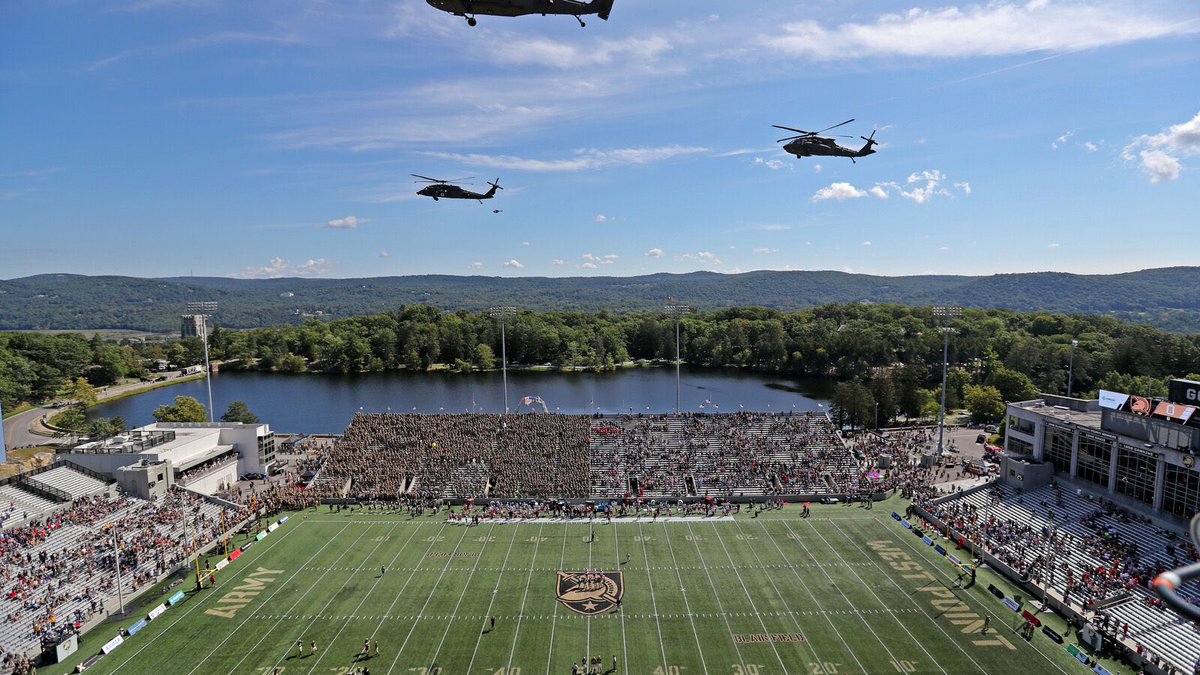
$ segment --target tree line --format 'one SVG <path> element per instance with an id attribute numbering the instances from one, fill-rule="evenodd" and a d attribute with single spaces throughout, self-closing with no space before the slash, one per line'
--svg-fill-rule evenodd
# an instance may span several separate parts
<path id="1" fill-rule="evenodd" d="M 831 378 L 840 383 L 834 392 L 835 413 L 854 424 L 883 424 L 899 415 L 920 416 L 940 401 L 943 324 L 928 308 L 870 304 L 842 304 L 789 312 L 753 307 L 734 308 L 683 316 L 680 321 L 680 351 L 686 364 L 702 367 L 739 367 L 787 376 Z M 949 322 L 949 372 L 946 396 L 948 407 L 969 406 L 982 419 L 1002 416 L 1004 401 L 1028 399 L 1037 392 L 1066 393 L 1068 373 L 1076 395 L 1104 388 L 1153 395 L 1164 394 L 1166 378 L 1200 371 L 1200 335 L 1178 335 L 1098 316 L 967 309 Z M 428 305 L 414 305 L 374 315 L 245 330 L 214 329 L 210 337 L 210 358 L 226 362 L 223 367 L 289 373 L 448 369 L 462 371 L 500 368 L 501 324 L 486 313 L 444 312 Z M 604 370 L 632 363 L 673 361 L 675 353 L 675 319 L 662 313 L 523 312 L 504 319 L 505 350 L 509 367 L 535 366 Z M 95 386 L 142 374 L 153 358 L 185 366 L 204 361 L 200 339 L 120 345 L 70 334 L 0 333 L 0 395 L 7 410 L 22 401 L 39 402 L 52 399 L 68 380 L 82 376 Z"/>

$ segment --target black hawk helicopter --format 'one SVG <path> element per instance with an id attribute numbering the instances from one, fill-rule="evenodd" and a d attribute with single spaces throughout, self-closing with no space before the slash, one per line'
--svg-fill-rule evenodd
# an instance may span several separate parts
<path id="1" fill-rule="evenodd" d="M 550 14 L 569 15 L 577 19 L 582 28 L 586 25 L 580 15 L 597 14 L 601 20 L 607 20 L 614 0 L 593 0 L 589 3 L 578 0 L 427 0 L 428 4 L 439 10 L 465 17 L 469 26 L 477 25 L 475 14 L 512 17 L 533 14 L 545 16 Z"/>
<path id="2" fill-rule="evenodd" d="M 771 126 L 781 129 L 796 132 L 798 135 L 780 139 L 776 142 L 790 141 L 782 149 L 798 158 L 812 156 L 830 156 L 849 157 L 854 163 L 856 158 L 863 157 L 875 153 L 873 146 L 878 144 L 873 139 L 875 131 L 869 137 L 861 137 L 866 143 L 863 147 L 857 150 L 840 146 L 833 138 L 820 137 L 819 134 L 855 121 L 853 118 L 844 122 L 816 132 L 808 131 L 777 125 Z M 839 136 L 845 138 L 849 136 Z"/>
<path id="3" fill-rule="evenodd" d="M 417 183 L 425 182 L 430 184 L 415 193 L 421 196 L 431 197 L 436 201 L 443 198 L 450 199 L 472 199 L 480 201 L 493 198 L 498 189 L 504 189 L 498 184 L 499 178 L 488 184 L 492 187 L 485 193 L 478 193 L 464 189 L 456 183 L 466 179 L 444 180 L 431 178 L 415 174 L 409 174 L 422 180 Z"/>

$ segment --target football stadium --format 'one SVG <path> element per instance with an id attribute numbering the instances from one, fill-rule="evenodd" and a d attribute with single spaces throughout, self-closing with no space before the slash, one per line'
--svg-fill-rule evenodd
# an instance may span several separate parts
<path id="1" fill-rule="evenodd" d="M 390 673 L 519 675 L 523 673 L 728 674 L 806 673 L 1188 672 L 1200 654 L 1200 639 L 1189 622 L 1162 604 L 1149 586 L 1155 574 L 1196 560 L 1182 523 L 1168 525 L 1035 456 L 1002 457 L 978 475 L 934 455 L 936 427 L 856 434 L 837 429 L 825 413 L 685 415 L 356 415 L 341 437 L 276 448 L 267 425 L 162 425 L 61 454 L 52 467 L 6 484 L 4 651 L 13 671 L 125 673 Z M 236 482 L 211 480 L 244 460 L 257 467 L 268 456 L 273 478 Z M 120 464 L 141 458 L 108 473 L 88 468 Z"/>

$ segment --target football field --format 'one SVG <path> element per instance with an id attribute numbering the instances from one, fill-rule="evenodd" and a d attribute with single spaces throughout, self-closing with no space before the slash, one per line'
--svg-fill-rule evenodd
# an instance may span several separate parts
<path id="1" fill-rule="evenodd" d="M 956 574 L 948 562 L 889 516 L 901 503 L 892 500 L 873 510 L 842 506 L 816 507 L 807 519 L 791 508 L 754 517 L 745 511 L 729 519 L 684 518 L 677 522 L 585 522 L 485 523 L 469 527 L 434 518 L 318 510 L 299 513 L 220 572 L 217 587 L 190 594 L 88 670 L 100 673 L 346 673 L 362 667 L 373 674 L 506 675 L 568 674 L 586 658 L 601 658 L 600 672 L 627 675 L 905 673 L 1084 673 L 1084 667 L 1039 632 L 1029 643 L 1014 632 L 1017 617 L 987 591 L 990 575 L 970 590 L 955 589 Z M 97 628 L 67 663 L 42 672 L 66 672 L 129 621 Z"/>

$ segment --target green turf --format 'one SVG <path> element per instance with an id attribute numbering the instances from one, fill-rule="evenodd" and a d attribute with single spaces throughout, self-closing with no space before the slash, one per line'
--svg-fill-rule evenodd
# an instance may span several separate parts
<path id="1" fill-rule="evenodd" d="M 589 525 L 578 523 L 452 525 L 440 519 L 319 510 L 298 514 L 221 573 L 217 589 L 196 593 L 155 620 L 88 671 L 99 673 L 272 673 L 343 673 L 363 665 L 373 674 L 509 675 L 566 674 L 585 655 L 601 656 L 607 673 L 616 654 L 621 675 L 902 673 L 1085 673 L 1084 667 L 1039 633 L 1029 644 L 1012 632 L 1014 615 L 986 591 L 987 580 L 966 591 L 952 588 L 956 576 L 945 561 L 892 519 L 887 505 L 873 510 L 839 506 L 816 508 L 808 520 L 789 510 L 753 518 L 743 512 L 734 521 L 595 525 L 596 543 L 587 543 Z M 568 610 L 556 600 L 556 570 L 621 570 L 626 590 L 622 609 L 588 618 Z M 68 665 L 72 667 L 114 634 L 109 624 L 87 636 Z M 364 638 L 379 641 L 382 654 L 356 662 Z M 777 636 L 774 641 L 739 643 L 733 636 Z M 991 635 L 979 636 L 976 622 L 990 615 Z M 305 640 L 304 656 L 296 657 L 295 640 Z M 495 630 L 487 630 L 486 616 L 497 616 Z M 309 655 L 310 640 L 318 641 L 317 655 Z M 66 672 L 60 665 L 39 672 Z"/>

